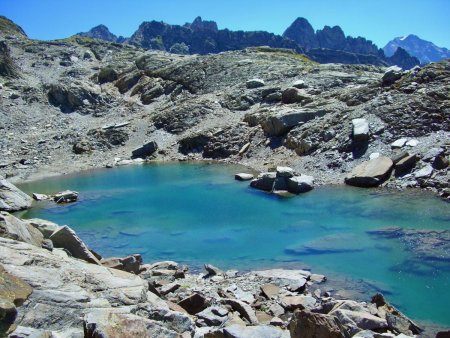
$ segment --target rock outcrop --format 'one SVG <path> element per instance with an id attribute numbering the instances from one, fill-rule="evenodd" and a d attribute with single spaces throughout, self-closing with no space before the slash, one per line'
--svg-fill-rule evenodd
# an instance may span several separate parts
<path id="1" fill-rule="evenodd" d="M 297 175 L 292 168 L 280 166 L 276 168 L 276 172 L 268 172 L 259 174 L 256 179 L 254 179 L 250 182 L 250 186 L 257 189 L 281 195 L 285 192 L 295 194 L 304 193 L 313 189 L 314 178 L 312 176 L 304 175 Z"/>
<path id="2" fill-rule="evenodd" d="M 0 180 L 0 210 L 12 212 L 26 209 L 31 207 L 32 202 L 32 198 L 20 190 L 14 185 L 6 180 Z"/>

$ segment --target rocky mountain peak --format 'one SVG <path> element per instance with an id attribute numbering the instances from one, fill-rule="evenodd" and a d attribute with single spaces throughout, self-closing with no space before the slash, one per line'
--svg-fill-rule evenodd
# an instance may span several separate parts
<path id="1" fill-rule="evenodd" d="M 109 31 L 108 27 L 102 24 L 99 25 L 91 29 L 87 32 L 78 33 L 77 35 L 86 37 L 99 39 L 111 42 L 116 42 L 118 39 L 118 37 Z"/>
<path id="2" fill-rule="evenodd" d="M 372 42 L 361 37 L 354 38 L 350 36 L 346 36 L 344 32 L 340 26 L 324 26 L 324 28 L 315 32 L 313 28 L 307 19 L 299 17 L 293 22 L 283 34 L 284 37 L 294 40 L 296 42 L 302 47 L 308 51 L 309 50 L 320 48 L 324 49 L 369 55 L 375 55 L 384 58 L 384 56 Z"/>
<path id="3" fill-rule="evenodd" d="M 313 27 L 311 25 L 307 19 L 300 17 L 298 17 L 286 30 L 283 34 L 283 36 L 291 39 L 296 42 L 303 47 L 307 49 L 314 48 L 318 47 L 318 44 Z"/>
<path id="4" fill-rule="evenodd" d="M 404 69 L 410 69 L 417 65 L 421 62 L 415 57 L 410 55 L 406 50 L 400 47 L 398 47 L 395 53 L 389 58 L 392 64 L 396 65 Z"/>
<path id="5" fill-rule="evenodd" d="M 218 27 L 216 22 L 214 21 L 203 21 L 201 17 L 199 16 L 194 19 L 194 20 L 191 24 L 187 24 L 184 26 L 193 29 L 191 30 L 206 31 L 211 31 L 215 32 L 218 31 Z"/>
<path id="6" fill-rule="evenodd" d="M 319 44 L 322 48 L 326 48 L 338 50 L 346 50 L 346 37 L 341 27 L 337 26 L 329 27 L 331 26 L 324 26 L 323 30 L 317 30 L 316 34 Z"/>
<path id="7" fill-rule="evenodd" d="M 387 56 L 391 56 L 395 54 L 398 48 L 402 48 L 411 55 L 417 57 L 422 64 L 439 61 L 445 59 L 450 58 L 450 51 L 446 48 L 436 46 L 434 43 L 422 39 L 416 35 L 410 34 L 405 36 L 396 38 L 387 43 L 385 47 L 383 48 L 384 52 Z"/>

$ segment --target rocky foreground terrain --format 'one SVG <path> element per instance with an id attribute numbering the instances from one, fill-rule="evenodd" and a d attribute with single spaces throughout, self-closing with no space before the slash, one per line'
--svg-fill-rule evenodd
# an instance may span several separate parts
<path id="1" fill-rule="evenodd" d="M 39 219 L 21 220 L 6 212 L 0 212 L 0 335 L 13 338 L 82 337 L 88 338 L 109 337 L 208 337 L 212 338 L 231 337 L 240 338 L 313 337 L 317 338 L 344 337 L 406 338 L 419 334 L 423 337 L 430 336 L 387 302 L 381 294 L 374 295 L 369 303 L 337 298 L 335 292 L 321 288 L 327 277 L 302 270 L 267 270 L 242 273 L 235 271 L 224 272 L 211 265 L 205 264 L 206 274 L 189 274 L 187 268 L 171 261 L 143 264 L 140 255 L 105 259 L 87 247 L 70 228 Z"/>

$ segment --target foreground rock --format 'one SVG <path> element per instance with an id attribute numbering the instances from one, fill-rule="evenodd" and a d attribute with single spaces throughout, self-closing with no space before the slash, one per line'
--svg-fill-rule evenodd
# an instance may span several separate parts
<path id="1" fill-rule="evenodd" d="M 20 241 L 24 242 L 40 247 L 42 244 L 44 238 L 40 231 L 36 229 L 31 224 L 16 217 L 6 212 L 0 212 L 0 236 L 2 237 Z"/>
<path id="2" fill-rule="evenodd" d="M 339 321 L 336 317 L 328 316 L 324 314 L 314 313 L 302 310 L 294 313 L 293 317 L 289 325 L 290 335 L 294 338 L 341 338 L 348 337 Z"/>
<path id="3" fill-rule="evenodd" d="M 31 207 L 32 202 L 32 198 L 20 190 L 15 186 L 11 183 L 5 180 L 0 180 L 0 210 L 12 212 L 26 209 Z"/>
<path id="4" fill-rule="evenodd" d="M 91 263 L 102 265 L 98 259 L 81 240 L 72 229 L 67 226 L 64 226 L 54 232 L 49 238 L 53 243 L 54 246 L 58 248 L 63 248 L 69 252 L 73 257 L 81 259 Z"/>
<path id="5" fill-rule="evenodd" d="M 0 336 L 4 336 L 14 330 L 15 326 L 14 323 L 17 316 L 17 307 L 21 306 L 28 298 L 32 291 L 32 287 L 21 279 L 6 272 L 2 265 L 0 265 Z"/>
<path id="6" fill-rule="evenodd" d="M 391 159 L 387 157 L 382 156 L 362 163 L 353 169 L 349 176 L 345 177 L 345 183 L 351 185 L 361 187 L 374 187 L 379 185 L 385 181 L 389 176 L 391 172 L 393 167 L 393 163 Z"/>

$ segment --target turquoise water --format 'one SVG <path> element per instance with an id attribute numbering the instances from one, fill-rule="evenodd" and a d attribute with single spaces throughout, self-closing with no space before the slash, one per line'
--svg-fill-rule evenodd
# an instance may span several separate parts
<path id="1" fill-rule="evenodd" d="M 392 303 L 413 318 L 450 326 L 450 262 L 447 256 L 436 262 L 417 257 L 409 244 L 396 238 L 379 238 L 366 232 L 389 226 L 395 226 L 410 229 L 450 229 L 450 204 L 423 193 L 403 193 L 342 187 L 319 187 L 309 193 L 290 198 L 280 198 L 249 188 L 248 183 L 235 181 L 233 175 L 240 168 L 210 164 L 177 164 L 133 166 L 88 172 L 80 175 L 56 178 L 20 185 L 27 192 L 52 193 L 69 188 L 80 192 L 80 202 L 63 206 L 41 202 L 23 216 L 44 218 L 73 227 L 86 243 L 104 256 L 120 256 L 140 252 L 147 262 L 171 259 L 198 269 L 204 263 L 210 263 L 225 269 L 230 268 L 242 270 L 273 267 L 310 268 L 314 272 L 367 285 L 367 302 L 375 290 L 382 291 Z"/>

